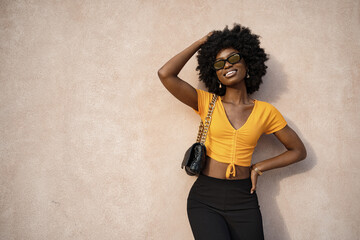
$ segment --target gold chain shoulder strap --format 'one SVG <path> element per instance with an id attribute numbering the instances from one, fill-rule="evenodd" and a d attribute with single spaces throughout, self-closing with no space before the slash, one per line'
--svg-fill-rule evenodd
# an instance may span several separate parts
<path id="1" fill-rule="evenodd" d="M 217 95 L 215 94 L 213 94 L 212 100 L 209 105 L 208 112 L 208 113 L 205 119 L 204 118 L 205 123 L 205 125 L 201 119 L 200 124 L 197 138 L 196 142 L 204 144 L 205 143 L 209 127 L 211 122 L 213 110 L 214 110 L 216 101 L 217 99 Z"/>

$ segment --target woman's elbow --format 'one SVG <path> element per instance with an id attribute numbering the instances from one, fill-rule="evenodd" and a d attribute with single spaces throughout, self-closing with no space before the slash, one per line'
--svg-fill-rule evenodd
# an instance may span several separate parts
<path id="1" fill-rule="evenodd" d="M 157 72 L 157 74 L 160 80 L 164 78 L 165 78 L 165 74 L 162 68 L 160 68 Z"/>
<path id="2" fill-rule="evenodd" d="M 165 69 L 163 67 L 159 69 L 157 73 L 160 80 L 162 81 L 170 76 L 169 72 Z"/>
<path id="3" fill-rule="evenodd" d="M 298 161 L 304 160 L 307 156 L 307 151 L 304 145 L 303 147 L 301 147 L 298 151 Z"/>

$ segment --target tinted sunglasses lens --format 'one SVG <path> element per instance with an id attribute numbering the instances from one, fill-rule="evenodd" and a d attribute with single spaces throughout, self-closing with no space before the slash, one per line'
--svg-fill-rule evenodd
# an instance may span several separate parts
<path id="1" fill-rule="evenodd" d="M 241 60 L 241 56 L 238 54 L 234 54 L 236 55 L 231 56 L 228 58 L 228 62 L 232 64 L 239 62 Z"/>
<path id="2" fill-rule="evenodd" d="M 214 63 L 214 68 L 217 70 L 223 68 L 225 64 L 225 61 L 223 60 L 219 61 L 218 61 Z"/>

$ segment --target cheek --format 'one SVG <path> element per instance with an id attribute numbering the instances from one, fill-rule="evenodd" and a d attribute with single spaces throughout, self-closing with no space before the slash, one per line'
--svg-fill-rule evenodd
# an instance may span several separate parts
<path id="1" fill-rule="evenodd" d="M 239 64 L 238 68 L 241 74 L 244 75 L 246 74 L 246 68 L 243 64 Z"/>
<path id="2" fill-rule="evenodd" d="M 245 76 L 246 74 L 246 68 L 244 67 L 245 68 L 241 68 L 241 74 Z"/>

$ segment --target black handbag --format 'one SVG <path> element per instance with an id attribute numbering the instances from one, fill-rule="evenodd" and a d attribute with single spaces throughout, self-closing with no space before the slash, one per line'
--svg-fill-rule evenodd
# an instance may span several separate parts
<path id="1" fill-rule="evenodd" d="M 212 112 L 213 112 L 217 98 L 217 94 L 214 94 L 212 100 L 209 105 L 208 113 L 205 119 L 205 125 L 201 120 L 198 133 L 197 140 L 185 153 L 184 158 L 181 165 L 181 168 L 185 168 L 186 173 L 191 176 L 198 175 L 205 168 L 206 162 L 206 148 L 204 144 L 206 140 L 207 134 L 211 121 Z"/>

